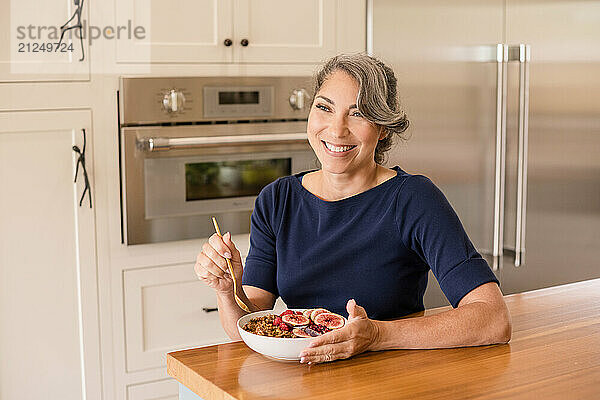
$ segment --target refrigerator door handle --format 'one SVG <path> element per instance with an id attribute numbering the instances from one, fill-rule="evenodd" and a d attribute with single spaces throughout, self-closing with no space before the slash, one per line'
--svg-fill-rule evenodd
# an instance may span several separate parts
<path id="1" fill-rule="evenodd" d="M 496 139 L 494 193 L 494 212 L 493 235 L 493 242 L 492 255 L 495 261 L 503 255 L 503 238 L 504 206 L 505 178 L 506 150 L 506 116 L 507 78 L 508 46 L 504 44 L 498 44 L 496 53 L 497 71 L 497 75 L 496 90 L 497 94 L 496 103 Z M 495 262 L 492 264 L 495 271 L 498 267 L 499 263 Z"/>
<path id="2" fill-rule="evenodd" d="M 527 191 L 528 141 L 529 98 L 529 74 L 530 46 L 525 44 L 519 44 L 519 98 L 518 131 L 518 149 L 517 174 L 516 224 L 515 241 L 515 257 L 514 264 L 517 268 L 524 262 L 525 244 L 526 208 Z"/>

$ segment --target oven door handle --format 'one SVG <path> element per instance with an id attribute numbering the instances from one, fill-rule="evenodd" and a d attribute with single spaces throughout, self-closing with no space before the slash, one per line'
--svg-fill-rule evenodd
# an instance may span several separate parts
<path id="1" fill-rule="evenodd" d="M 307 142 L 307 133 L 286 133 L 284 134 L 241 135 L 229 136 L 191 137 L 174 138 L 158 137 L 152 137 L 138 138 L 137 143 L 138 149 L 149 152 L 160 151 L 164 151 L 176 149 L 182 149 L 216 147 L 224 145 L 228 145 L 267 144 L 300 143 Z"/>

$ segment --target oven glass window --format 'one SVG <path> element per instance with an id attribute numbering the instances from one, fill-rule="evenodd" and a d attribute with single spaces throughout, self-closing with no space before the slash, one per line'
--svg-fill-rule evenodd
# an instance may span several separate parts
<path id="1" fill-rule="evenodd" d="M 224 91 L 218 93 L 219 100 L 219 104 L 222 105 L 251 104 L 259 104 L 259 91 Z"/>
<path id="2" fill-rule="evenodd" d="M 240 197 L 257 195 L 263 187 L 280 177 L 291 175 L 291 158 L 283 158 L 279 159 L 253 160 L 195 163 L 185 164 L 186 182 L 186 201 Z"/>

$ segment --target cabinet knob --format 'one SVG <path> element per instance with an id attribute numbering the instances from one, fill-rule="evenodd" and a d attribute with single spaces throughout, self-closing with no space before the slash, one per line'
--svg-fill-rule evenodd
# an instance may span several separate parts
<path id="1" fill-rule="evenodd" d="M 231 46 L 233 42 L 232 41 L 232 40 L 228 38 L 224 40 L 224 45 L 227 47 Z"/>
<path id="2" fill-rule="evenodd" d="M 248 40 L 244 38 L 244 39 L 241 40 L 240 44 L 245 47 L 248 46 L 249 42 Z"/>
<path id="3" fill-rule="evenodd" d="M 203 307 L 202 310 L 207 313 L 212 312 L 218 311 L 218 308 L 213 308 Z"/>
<path id="4" fill-rule="evenodd" d="M 289 103 L 293 110 L 303 110 L 306 106 L 309 99 L 309 95 L 305 89 L 294 89 L 289 99 Z"/>

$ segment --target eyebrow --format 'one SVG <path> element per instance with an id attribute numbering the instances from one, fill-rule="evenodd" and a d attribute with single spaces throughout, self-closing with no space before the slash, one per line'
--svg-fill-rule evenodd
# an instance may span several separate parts
<path id="1" fill-rule="evenodd" d="M 335 105 L 335 102 L 332 100 L 326 97 L 321 95 L 317 95 L 316 98 L 321 98 L 327 102 L 333 105 Z M 351 104 L 348 109 L 358 108 L 357 107 L 357 105 L 355 104 Z"/>

